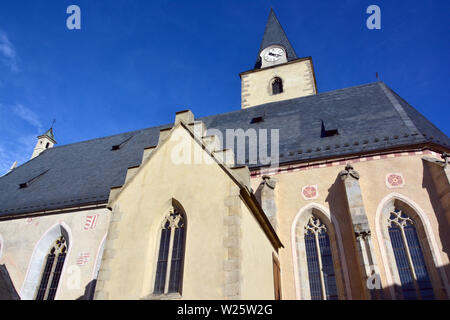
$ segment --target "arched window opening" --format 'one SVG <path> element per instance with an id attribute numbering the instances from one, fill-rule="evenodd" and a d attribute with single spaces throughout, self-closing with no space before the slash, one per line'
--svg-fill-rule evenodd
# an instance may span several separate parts
<path id="1" fill-rule="evenodd" d="M 154 294 L 158 294 L 177 293 L 181 294 L 182 290 L 182 282 L 185 244 L 186 230 L 186 224 L 185 217 L 181 210 L 172 207 L 168 216 L 167 216 L 162 225 L 158 258 L 154 288 Z"/>
<path id="2" fill-rule="evenodd" d="M 66 240 L 64 236 L 60 236 L 55 242 L 49 251 L 47 255 L 43 270 L 42 272 L 40 284 L 36 296 L 36 300 L 54 300 L 59 283 L 60 279 L 66 256 L 67 247 Z"/>
<path id="3" fill-rule="evenodd" d="M 388 229 L 394 255 L 399 275 L 404 299 L 410 300 L 419 299 L 434 299 L 434 294 L 429 275 L 426 267 L 423 253 L 416 230 L 414 222 L 408 215 L 399 209 L 395 208 L 390 214 L 388 221 Z"/>
<path id="4" fill-rule="evenodd" d="M 272 82 L 272 94 L 274 95 L 279 94 L 283 92 L 283 84 L 281 79 L 277 77 Z"/>
<path id="5" fill-rule="evenodd" d="M 305 227 L 305 244 L 307 260 L 311 299 L 314 300 L 338 300 L 338 293 L 329 238 L 326 227 L 320 220 L 319 218 L 312 216 Z"/>
<path id="6" fill-rule="evenodd" d="M 46 147 L 46 149 L 49 148 L 50 144 L 51 143 L 46 143 L 45 149 Z"/>

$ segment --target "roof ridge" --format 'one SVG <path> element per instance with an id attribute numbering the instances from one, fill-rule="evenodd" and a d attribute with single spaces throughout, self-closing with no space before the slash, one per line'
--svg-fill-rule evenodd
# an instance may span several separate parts
<path id="1" fill-rule="evenodd" d="M 170 124 L 167 124 L 151 127 L 144 128 L 131 131 L 127 131 L 116 134 L 85 140 L 80 141 L 68 144 L 67 144 L 56 146 L 50 149 L 45 150 L 47 151 L 51 151 L 53 149 L 60 149 L 69 146 L 77 145 L 78 144 L 90 142 L 99 140 L 106 139 L 126 134 L 130 134 L 137 133 L 141 131 L 145 131 L 147 130 L 160 128 L 164 128 L 174 125 L 169 123 Z"/>
<path id="2" fill-rule="evenodd" d="M 329 94 L 346 90 L 359 88 L 374 85 L 380 82 L 372 82 L 364 84 L 338 89 L 322 92 L 313 95 L 295 98 L 289 99 L 257 105 L 250 108 L 244 109 L 240 109 L 226 112 L 217 114 L 213 114 L 200 117 L 195 120 L 200 120 L 211 117 L 222 115 L 228 115 L 241 112 L 250 110 L 273 104 L 275 104 L 286 101 L 290 101 L 306 99 Z M 127 131 L 116 134 L 75 142 L 73 143 L 56 146 L 50 149 L 45 150 L 50 151 L 53 149 L 60 149 L 68 146 L 72 146 L 78 144 L 85 143 L 98 140 L 110 138 L 121 135 L 125 134 L 129 134 L 136 133 L 142 131 L 159 128 L 165 128 L 174 124 L 172 123 L 167 123 L 167 124 L 151 127 L 144 128 L 131 131 Z"/>
<path id="3" fill-rule="evenodd" d="M 423 134 L 420 131 L 416 126 L 413 121 L 401 105 L 390 88 L 383 82 L 379 82 L 379 85 L 391 104 L 398 113 L 399 114 L 401 119 L 404 123 L 406 127 L 410 130 L 411 134 L 420 134 L 423 138 Z"/>

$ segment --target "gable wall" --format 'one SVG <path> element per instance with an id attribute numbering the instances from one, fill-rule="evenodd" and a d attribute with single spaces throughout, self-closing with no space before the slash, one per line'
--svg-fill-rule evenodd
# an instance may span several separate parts
<path id="1" fill-rule="evenodd" d="M 180 151 L 182 145 L 188 146 L 193 140 L 184 128 L 178 126 L 164 144 L 160 145 L 152 155 L 113 203 L 113 221 L 118 221 L 110 226 L 111 235 L 108 239 L 99 279 L 105 280 L 103 284 L 98 287 L 101 293 L 97 298 L 120 299 L 143 299 L 162 298 L 152 296 L 157 257 L 157 250 L 160 239 L 160 228 L 165 216 L 169 211 L 172 198 L 176 199 L 184 208 L 187 218 L 187 231 L 182 299 L 225 299 L 232 287 L 226 287 L 225 270 L 225 262 L 228 258 L 229 230 L 227 224 L 230 207 L 230 197 L 240 202 L 239 197 L 232 197 L 239 193 L 236 185 L 217 164 L 175 164 L 172 160 L 173 150 Z M 255 244 L 252 248 L 260 252 L 271 252 L 266 248 L 271 246 L 267 240 Z M 200 154 L 206 155 L 195 142 L 192 148 Z M 251 212 L 243 210 L 237 217 L 248 216 Z M 242 234 L 248 232 L 242 227 Z M 262 228 L 258 232 L 263 234 Z"/>

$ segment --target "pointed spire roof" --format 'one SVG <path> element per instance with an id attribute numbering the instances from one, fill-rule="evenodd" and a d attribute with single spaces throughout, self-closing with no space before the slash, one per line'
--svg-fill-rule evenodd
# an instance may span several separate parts
<path id="1" fill-rule="evenodd" d="M 274 10 L 271 8 L 265 30 L 258 54 L 256 66 L 260 63 L 260 57 L 259 55 L 263 49 L 269 46 L 274 45 L 281 45 L 286 49 L 288 62 L 298 58 L 280 23 L 275 14 Z"/>
<path id="2" fill-rule="evenodd" d="M 40 135 L 38 138 L 45 136 L 46 136 L 52 140 L 56 143 L 56 141 L 54 137 L 53 130 L 52 126 L 51 128 L 47 130 L 44 134 Z"/>

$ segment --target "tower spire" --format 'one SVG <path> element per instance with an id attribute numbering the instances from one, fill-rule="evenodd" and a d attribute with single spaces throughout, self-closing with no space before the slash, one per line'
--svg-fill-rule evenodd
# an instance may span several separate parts
<path id="1" fill-rule="evenodd" d="M 36 157 L 41 153 L 46 150 L 46 149 L 51 148 L 57 143 L 54 136 L 53 131 L 53 125 L 55 121 L 56 120 L 54 120 L 51 127 L 43 134 L 37 137 L 38 139 L 37 143 L 33 151 L 31 158 L 32 159 Z"/>
<path id="2" fill-rule="evenodd" d="M 297 59 L 295 51 L 287 37 L 273 9 L 271 8 L 265 29 L 263 37 L 259 51 L 255 68 L 261 68 L 261 59 L 260 55 L 263 50 L 268 47 L 274 45 L 279 45 L 283 47 L 286 51 L 287 57 L 287 61 L 291 61 Z"/>

